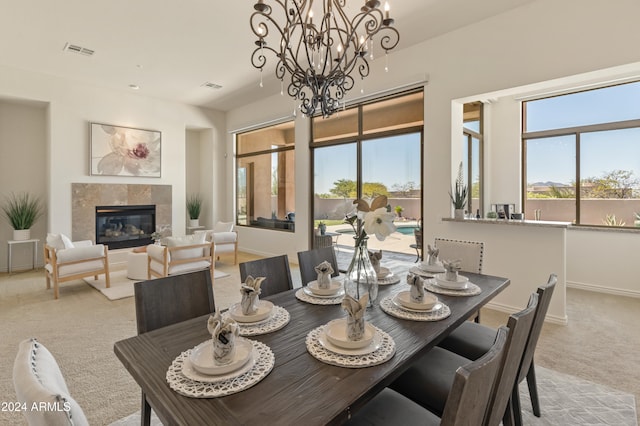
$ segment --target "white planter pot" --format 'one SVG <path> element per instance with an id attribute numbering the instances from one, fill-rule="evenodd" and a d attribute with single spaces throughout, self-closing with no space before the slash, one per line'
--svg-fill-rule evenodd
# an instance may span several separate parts
<path id="1" fill-rule="evenodd" d="M 199 219 L 190 219 L 189 222 L 189 227 L 194 228 L 199 226 Z"/>
<path id="2" fill-rule="evenodd" d="M 455 209 L 454 212 L 454 217 L 456 220 L 460 220 L 464 219 L 464 210 L 462 209 Z"/>
<path id="3" fill-rule="evenodd" d="M 30 229 L 22 230 L 15 230 L 14 228 L 13 233 L 13 240 L 16 241 L 20 241 L 29 240 L 30 238 Z"/>

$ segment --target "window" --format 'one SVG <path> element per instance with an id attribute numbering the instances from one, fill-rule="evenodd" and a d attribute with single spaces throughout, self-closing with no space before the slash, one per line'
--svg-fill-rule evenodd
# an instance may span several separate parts
<path id="1" fill-rule="evenodd" d="M 326 119 L 314 118 L 312 123 L 313 207 L 313 223 L 316 228 L 321 220 L 332 235 L 352 235 L 353 231 L 344 221 L 345 215 L 354 212 L 353 200 L 360 197 L 369 200 L 378 195 L 386 195 L 392 210 L 396 215 L 397 236 L 388 238 L 381 242 L 373 238 L 369 240 L 369 248 L 415 253 L 409 245 L 415 242 L 413 231 L 422 215 L 422 177 L 423 92 L 419 91 L 360 105 L 346 110 Z M 343 237 L 338 241 L 345 245 L 353 245 L 352 241 Z"/>
<path id="2" fill-rule="evenodd" d="M 537 210 L 543 220 L 569 221 L 581 225 L 627 227 L 640 226 L 640 104 L 637 100 L 640 96 L 640 81 L 531 101 L 523 103 L 523 123 L 524 189 L 525 216 L 533 219 Z"/>
<path id="3" fill-rule="evenodd" d="M 237 209 L 236 224 L 243 225 L 261 227 L 287 231 L 294 231 L 295 219 L 295 200 L 294 121 L 284 123 L 244 133 L 237 134 L 236 145 L 237 159 L 236 163 L 237 177 Z"/>
<path id="4" fill-rule="evenodd" d="M 483 104 L 480 102 L 472 102 L 464 105 L 463 109 L 464 113 L 462 148 L 463 175 L 469 192 L 467 211 L 472 214 L 483 212 L 482 187 L 482 154 L 483 150 L 482 145 L 482 112 Z"/>

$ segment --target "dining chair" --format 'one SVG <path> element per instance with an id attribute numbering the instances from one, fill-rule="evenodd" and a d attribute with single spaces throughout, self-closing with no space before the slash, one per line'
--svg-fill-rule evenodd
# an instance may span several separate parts
<path id="1" fill-rule="evenodd" d="M 450 425 L 481 426 L 488 407 L 492 388 L 495 384 L 503 356 L 508 333 L 507 327 L 501 327 L 490 350 L 480 359 L 473 361 L 464 360 L 461 356 L 459 361 L 464 363 L 455 370 L 452 383 L 448 381 L 451 387 L 447 394 L 441 418 L 400 393 L 386 387 L 351 418 L 347 425 Z M 450 358 L 452 354 L 437 347 L 429 352 L 433 360 Z"/>
<path id="2" fill-rule="evenodd" d="M 450 260 L 459 259 L 461 263 L 461 271 L 481 274 L 483 262 L 484 244 L 483 242 L 447 239 L 435 237 L 435 247 L 439 249 L 439 260 Z M 480 323 L 480 311 L 476 311 L 471 317 L 476 323 Z"/>
<path id="3" fill-rule="evenodd" d="M 416 228 L 415 230 L 414 228 L 414 233 L 415 243 L 411 244 L 410 243 L 410 247 L 415 249 L 416 251 L 416 262 L 420 261 L 422 257 L 421 252 L 423 248 L 423 233 L 422 228 Z"/>
<path id="4" fill-rule="evenodd" d="M 460 366 L 465 364 L 471 360 L 455 353 L 436 346 L 416 362 L 388 387 L 392 388 L 437 415 L 443 414 L 450 390 L 451 378 Z M 523 310 L 510 316 L 507 325 L 509 332 L 506 340 L 504 352 L 495 385 L 492 390 L 486 389 L 484 391 L 491 394 L 488 407 L 483 425 L 496 426 L 502 421 L 505 426 L 513 425 L 512 407 L 509 402 L 528 336 L 530 332 L 538 301 L 538 293 L 533 293 L 530 297 L 527 307 Z"/>
<path id="5" fill-rule="evenodd" d="M 261 286 L 261 296 L 264 297 L 274 294 L 293 289 L 293 285 L 288 258 L 287 254 L 283 255 L 240 263 L 239 266 L 241 280 L 244 284 L 248 276 L 259 277 L 266 277 Z"/>
<path id="6" fill-rule="evenodd" d="M 29 409 L 21 410 L 29 425 L 69 425 L 84 426 L 89 424 L 82 409 L 76 401 L 71 397 L 62 373 L 55 359 L 45 346 L 34 338 L 21 341 L 14 363 L 13 372 L 13 381 L 16 394 L 16 401 Z M 46 404 L 47 409 L 31 409 L 31 407 L 41 407 Z"/>
<path id="7" fill-rule="evenodd" d="M 333 246 L 326 247 L 303 251 L 297 253 L 302 284 L 305 285 L 312 281 L 317 279 L 318 274 L 315 270 L 316 266 L 324 261 L 328 261 L 331 265 L 334 271 L 331 276 L 335 277 L 339 276 L 340 271 L 339 271 L 335 252 Z"/>
<path id="8" fill-rule="evenodd" d="M 215 312 L 214 296 L 211 275 L 208 269 L 194 272 L 139 282 L 134 283 L 134 292 L 137 328 L 138 334 L 142 334 L 156 329 Z M 151 408 L 143 392 L 142 397 L 141 412 L 142 424 L 150 425 Z"/>
<path id="9" fill-rule="evenodd" d="M 513 408 L 515 424 L 519 426 L 522 425 L 522 418 L 518 385 L 526 378 L 534 415 L 540 417 L 541 413 L 535 375 L 534 354 L 548 308 L 557 282 L 556 274 L 551 274 L 546 285 L 538 287 L 537 292 L 539 298 L 538 305 L 519 369 L 517 379 L 513 388 L 511 402 Z M 495 336 L 496 330 L 483 325 L 466 322 L 455 330 L 439 344 L 439 346 L 453 352 L 470 359 L 476 359 L 482 356 L 491 347 L 491 343 Z"/>

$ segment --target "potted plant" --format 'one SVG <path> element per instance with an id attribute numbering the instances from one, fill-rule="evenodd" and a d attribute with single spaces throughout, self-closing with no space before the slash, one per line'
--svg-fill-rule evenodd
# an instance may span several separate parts
<path id="1" fill-rule="evenodd" d="M 324 222 L 320 221 L 318 225 L 318 228 L 320 232 L 320 235 L 325 235 L 326 231 L 326 224 Z"/>
<path id="2" fill-rule="evenodd" d="M 26 240 L 30 239 L 30 229 L 38 218 L 43 214 L 42 206 L 39 198 L 31 196 L 30 194 L 25 192 L 17 195 L 13 193 L 9 196 L 5 198 L 5 203 L 2 207 L 4 215 L 14 229 L 13 240 Z"/>
<path id="3" fill-rule="evenodd" d="M 463 174 L 463 165 L 460 161 L 458 173 L 456 180 L 453 192 L 449 193 L 452 203 L 454 207 L 454 219 L 464 219 L 464 208 L 467 202 L 467 187 L 464 183 Z"/>
<path id="4" fill-rule="evenodd" d="M 394 207 L 394 209 L 398 217 L 401 218 L 402 216 L 402 211 L 404 210 L 402 206 L 398 205 Z"/>
<path id="5" fill-rule="evenodd" d="M 186 205 L 187 209 L 190 220 L 189 225 L 191 227 L 199 227 L 199 217 L 201 212 L 202 204 L 202 198 L 197 194 L 193 194 L 195 195 L 191 195 L 187 198 Z"/>

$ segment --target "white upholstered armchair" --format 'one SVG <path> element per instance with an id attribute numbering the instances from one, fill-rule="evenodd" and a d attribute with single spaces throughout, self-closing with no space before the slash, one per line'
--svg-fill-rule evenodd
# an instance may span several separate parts
<path id="1" fill-rule="evenodd" d="M 59 299 L 59 283 L 75 280 L 92 275 L 96 280 L 100 274 L 105 274 L 106 288 L 110 287 L 108 255 L 108 247 L 102 244 L 94 245 L 92 241 L 86 240 L 73 242 L 63 234 L 48 234 L 44 248 L 44 256 L 46 279 L 46 288 L 50 290 L 53 281 L 54 298 Z"/>
<path id="2" fill-rule="evenodd" d="M 234 228 L 233 222 L 219 222 L 210 230 L 196 231 L 196 234 L 205 234 L 206 241 L 214 242 L 216 260 L 220 260 L 220 255 L 232 253 L 234 257 L 234 264 L 237 263 L 238 235 Z"/>
<path id="3" fill-rule="evenodd" d="M 213 271 L 214 267 L 213 256 L 213 243 L 205 241 L 205 235 L 191 235 L 182 237 L 168 237 L 164 239 L 166 245 L 162 246 L 153 244 L 147 246 L 148 264 L 148 279 L 155 277 L 164 277 L 172 275 L 176 275 L 205 269 L 209 269 L 213 280 Z"/>

